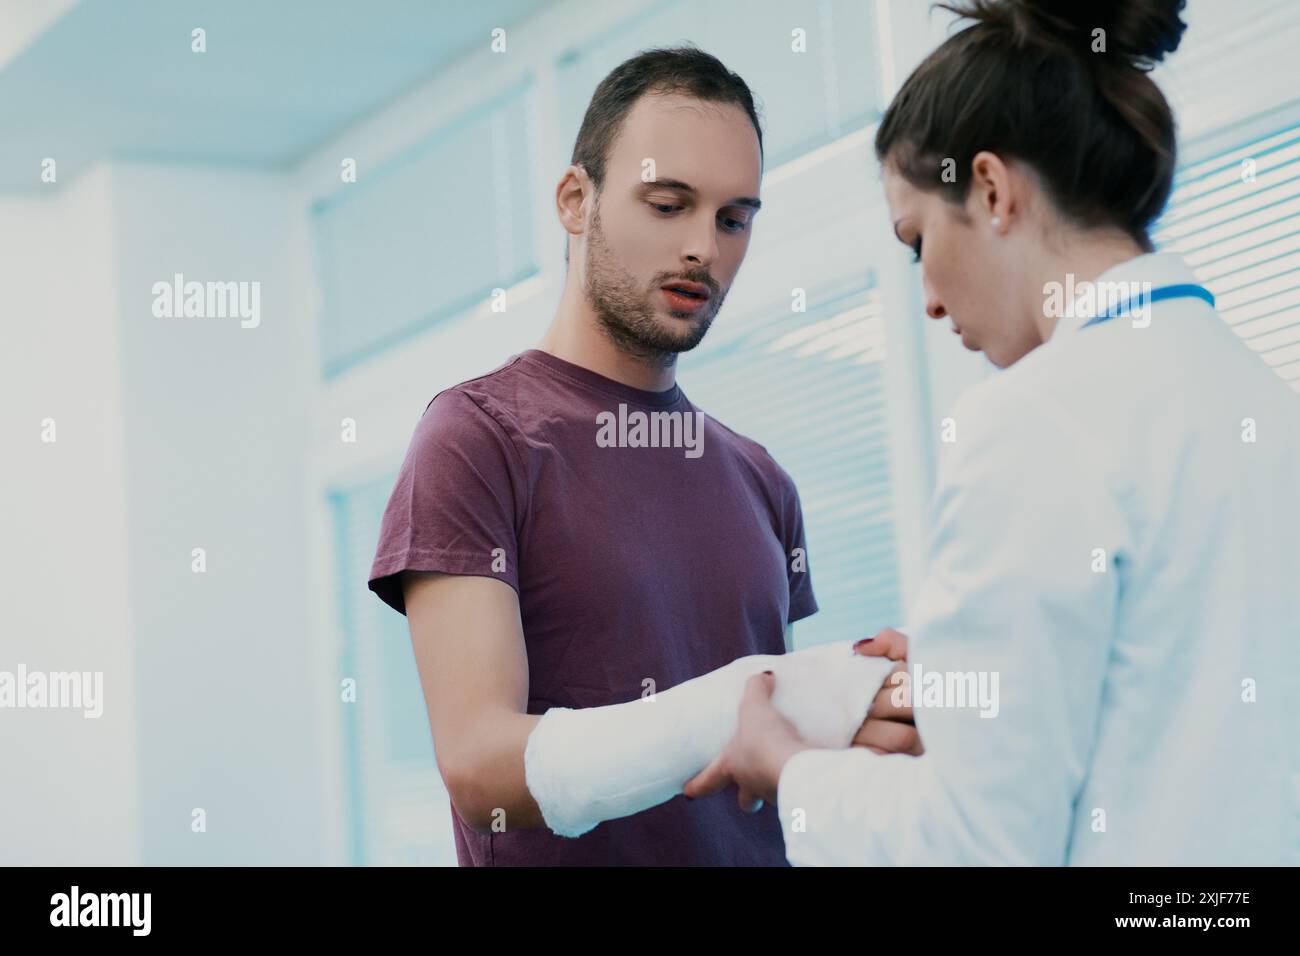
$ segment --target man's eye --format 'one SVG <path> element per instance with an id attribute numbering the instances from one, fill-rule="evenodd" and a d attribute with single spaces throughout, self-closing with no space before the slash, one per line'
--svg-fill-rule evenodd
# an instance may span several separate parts
<path id="1" fill-rule="evenodd" d="M 749 223 L 745 220 L 741 220 L 730 217 L 723 217 L 721 221 L 725 229 L 731 232 L 736 232 L 743 231 Z"/>
<path id="2" fill-rule="evenodd" d="M 650 205 L 658 212 L 664 214 L 668 214 L 682 207 L 673 204 L 659 203 L 651 203 Z"/>

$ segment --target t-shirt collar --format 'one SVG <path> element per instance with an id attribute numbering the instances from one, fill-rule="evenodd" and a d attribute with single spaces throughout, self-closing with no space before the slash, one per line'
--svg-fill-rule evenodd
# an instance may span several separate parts
<path id="1" fill-rule="evenodd" d="M 544 366 L 550 371 L 561 375 L 626 403 L 652 407 L 667 407 L 678 403 L 684 396 L 676 382 L 671 388 L 661 391 L 651 391 L 636 388 L 609 378 L 586 368 L 559 358 L 551 353 L 538 349 L 529 349 L 520 356 L 526 361 Z"/>

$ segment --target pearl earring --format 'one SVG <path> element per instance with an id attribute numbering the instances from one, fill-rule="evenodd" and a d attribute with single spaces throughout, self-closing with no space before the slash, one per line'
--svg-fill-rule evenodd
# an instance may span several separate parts
<path id="1" fill-rule="evenodd" d="M 990 221 L 991 224 L 995 229 L 1000 227 L 1001 223 L 1000 217 L 996 216 L 993 216 Z"/>

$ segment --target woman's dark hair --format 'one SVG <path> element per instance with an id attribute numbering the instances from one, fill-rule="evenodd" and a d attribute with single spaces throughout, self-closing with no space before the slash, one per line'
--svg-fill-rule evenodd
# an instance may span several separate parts
<path id="1" fill-rule="evenodd" d="M 1179 17 L 1186 0 L 1102 0 L 1098 2 L 1052 2 L 1048 0 L 972 0 L 935 5 L 976 21 L 933 51 L 907 79 L 884 115 L 875 138 L 876 154 L 917 188 L 938 192 L 955 204 L 964 204 L 969 191 L 972 158 L 983 149 L 1026 164 L 1036 173 L 1059 212 L 1081 227 L 1118 226 L 1150 251 L 1148 229 L 1168 201 L 1176 163 L 1175 122 L 1167 101 L 1148 73 L 1158 61 L 1176 49 L 1186 26 Z M 944 176 L 945 159 L 955 161 L 954 176 Z"/>
<path id="2" fill-rule="evenodd" d="M 602 188 L 609 151 L 628 113 L 643 95 L 681 93 L 703 101 L 736 105 L 744 110 L 754 126 L 762 153 L 762 132 L 751 91 L 745 81 L 713 56 L 693 46 L 646 50 L 616 66 L 598 85 L 588 106 L 575 143 L 570 164 L 585 167 L 597 191 Z"/>

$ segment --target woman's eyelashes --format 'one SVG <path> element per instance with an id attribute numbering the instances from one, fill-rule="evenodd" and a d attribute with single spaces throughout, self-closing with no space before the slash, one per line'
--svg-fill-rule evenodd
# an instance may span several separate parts
<path id="1" fill-rule="evenodd" d="M 920 236 L 910 245 L 914 253 L 914 263 L 920 263 L 921 257 L 922 242 Z"/>

